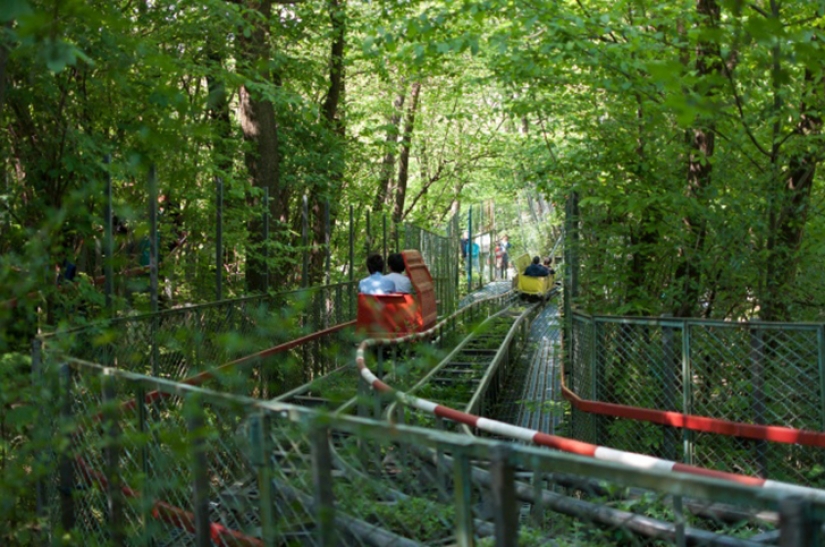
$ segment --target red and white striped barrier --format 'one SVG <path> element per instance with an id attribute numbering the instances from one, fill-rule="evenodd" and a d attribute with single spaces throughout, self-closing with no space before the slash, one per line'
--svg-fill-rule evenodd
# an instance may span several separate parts
<path id="1" fill-rule="evenodd" d="M 802 486 L 789 483 L 704 468 L 663 459 L 641 454 L 623 451 L 544 433 L 499 421 L 470 414 L 396 390 L 377 378 L 365 364 L 365 352 L 368 347 L 384 344 L 393 345 L 424 338 L 446 321 L 446 319 L 429 331 L 414 334 L 390 340 L 368 339 L 359 345 L 356 355 L 356 363 L 361 377 L 374 389 L 381 392 L 391 394 L 401 403 L 440 417 L 494 434 L 532 443 L 566 452 L 610 462 L 618 463 L 641 469 L 686 473 L 727 481 L 748 486 L 758 487 L 787 495 L 798 495 L 814 501 L 825 503 L 825 490 Z"/>

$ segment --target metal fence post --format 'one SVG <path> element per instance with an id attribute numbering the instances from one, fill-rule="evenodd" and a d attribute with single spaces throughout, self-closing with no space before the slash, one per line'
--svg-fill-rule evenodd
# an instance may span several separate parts
<path id="1" fill-rule="evenodd" d="M 446 473 L 447 466 L 444 452 L 440 445 L 436 444 L 436 483 L 438 489 L 439 499 L 442 501 L 447 501 L 448 483 Z M 438 431 L 444 431 L 444 420 L 439 416 L 435 416 L 435 429 Z"/>
<path id="2" fill-rule="evenodd" d="M 506 444 L 500 444 L 493 447 L 490 461 L 491 487 L 491 494 L 493 506 L 493 517 L 495 525 L 495 547 L 515 547 L 518 543 L 518 505 L 516 497 L 514 481 L 514 470 L 512 465 L 509 461 L 510 449 Z"/>
<path id="3" fill-rule="evenodd" d="M 472 206 L 470 206 L 468 216 L 468 234 L 466 246 L 467 267 L 468 279 L 468 292 L 472 292 L 473 288 L 472 283 L 472 213 Z"/>
<path id="4" fill-rule="evenodd" d="M 314 425 L 309 432 L 311 447 L 311 456 L 315 509 L 318 528 L 318 541 L 322 547 L 333 547 L 336 543 L 335 516 L 332 469 L 332 459 L 328 440 L 329 428 L 322 426 Z"/>
<path id="5" fill-rule="evenodd" d="M 156 171 L 155 165 L 153 164 L 149 167 L 148 178 L 149 208 L 150 236 L 150 258 L 149 263 L 150 285 L 150 308 L 152 313 L 157 313 L 158 309 L 159 276 L 158 219 L 158 191 Z"/>
<path id="6" fill-rule="evenodd" d="M 46 514 L 47 495 L 46 488 L 46 484 L 42 476 L 46 464 L 44 454 L 45 448 L 38 447 L 36 459 L 39 468 L 36 472 L 37 478 L 35 486 L 36 490 L 36 514 L 38 518 L 43 518 Z M 32 387 L 35 397 L 39 396 L 39 392 L 42 387 L 43 370 L 42 355 L 42 339 L 35 337 L 32 341 L 31 364 L 31 375 Z M 39 432 L 40 428 L 46 424 L 39 420 L 34 430 Z M 38 434 L 38 438 L 42 441 L 45 442 L 49 435 Z M 7 456 L 4 452 L 3 457 Z"/>
<path id="7" fill-rule="evenodd" d="M 154 435 L 148 437 L 146 394 L 145 389 L 142 385 L 138 385 L 135 392 L 137 410 L 138 428 L 142 440 L 140 447 L 140 461 L 144 484 L 141 490 L 144 498 L 151 500 L 153 495 L 149 486 L 152 482 L 152 477 L 150 461 L 149 448 L 150 439 L 154 439 Z M 151 503 L 143 503 L 141 506 L 141 523 L 144 530 L 146 530 L 147 544 L 151 547 L 155 545 L 153 535 L 151 530 L 152 520 Z"/>
<path id="8" fill-rule="evenodd" d="M 821 429 L 825 431 L 825 324 L 820 324 L 817 328 L 817 338 L 818 352 L 817 352 L 819 376 L 820 388 L 820 417 Z"/>
<path id="9" fill-rule="evenodd" d="M 674 330 L 672 326 L 662 325 L 663 342 L 661 363 L 659 369 L 661 376 L 660 380 L 662 388 L 664 410 L 676 411 L 676 390 L 674 369 L 676 353 L 675 349 Z M 663 425 L 663 457 L 669 460 L 678 460 L 677 442 L 677 431 L 671 426 Z"/>
<path id="10" fill-rule="evenodd" d="M 484 262 L 482 259 L 481 245 L 483 241 L 484 223 L 484 203 L 483 201 L 479 207 L 478 229 L 479 235 L 479 281 L 479 287 L 483 286 L 484 282 L 484 274 L 485 270 L 484 266 Z"/>
<path id="11" fill-rule="evenodd" d="M 453 454 L 456 531 L 456 546 L 461 547 L 473 547 L 474 543 L 472 500 L 472 485 L 470 463 L 469 456 L 460 449 L 456 449 Z"/>
<path id="12" fill-rule="evenodd" d="M 765 424 L 765 398 L 764 387 L 765 377 L 763 353 L 763 343 L 760 330 L 752 325 L 749 329 L 750 339 L 750 353 L 749 357 L 751 374 L 752 389 L 752 401 L 753 423 L 760 425 Z M 756 440 L 753 444 L 759 476 L 767 478 L 767 443 L 763 440 Z"/>
<path id="13" fill-rule="evenodd" d="M 250 441 L 252 452 L 252 462 L 257 471 L 258 487 L 260 503 L 260 517 L 262 536 L 264 545 L 274 545 L 275 527 L 275 517 L 273 512 L 272 489 L 272 463 L 269 457 L 270 452 L 269 433 L 269 422 L 267 414 L 257 414 L 250 415 Z"/>
<path id="14" fill-rule="evenodd" d="M 264 282 L 264 293 L 268 295 L 269 289 L 270 267 L 270 205 L 269 188 L 264 188 L 264 201 L 263 224 L 264 252 L 265 271 Z"/>
<path id="15" fill-rule="evenodd" d="M 693 381 L 691 357 L 691 325 L 685 320 L 682 327 L 682 381 L 683 413 L 688 414 L 693 414 Z M 685 428 L 682 435 L 683 439 L 683 462 L 692 464 L 694 451 L 694 433 Z"/>
<path id="16" fill-rule="evenodd" d="M 73 494 L 75 484 L 74 473 L 74 464 L 71 452 L 73 448 L 71 441 L 64 449 L 59 458 L 59 488 L 61 523 L 64 532 L 71 530 L 75 524 L 75 512 Z M 61 408 L 61 416 L 64 428 L 69 428 L 72 420 L 72 368 L 67 364 L 61 364 L 60 369 L 60 391 L 62 395 Z"/>
<path id="17" fill-rule="evenodd" d="M 590 357 L 591 379 L 592 385 L 591 392 L 591 396 L 593 400 L 601 402 L 601 390 L 604 368 L 601 363 L 598 355 L 599 347 L 600 324 L 596 318 L 594 318 L 590 344 Z M 593 435 L 593 442 L 596 444 L 602 444 L 605 440 L 602 434 L 601 427 L 603 420 L 600 415 L 594 413 L 591 415 Z"/>
<path id="18" fill-rule="evenodd" d="M 355 315 L 355 298 L 352 285 L 354 282 L 355 269 L 354 258 L 354 207 L 350 204 L 349 211 L 349 280 L 350 284 L 349 291 L 349 313 L 348 317 L 351 318 Z"/>
<path id="19" fill-rule="evenodd" d="M 160 375 L 159 364 L 159 350 L 158 343 L 159 319 L 157 315 L 159 308 L 159 259 L 158 236 L 158 193 L 155 166 L 151 165 L 148 176 L 149 192 L 150 250 L 150 312 L 155 315 L 152 319 L 150 328 L 151 332 L 150 364 L 152 376 L 156 377 Z"/>
<path id="20" fill-rule="evenodd" d="M 779 506 L 780 528 L 779 547 L 812 547 L 821 545 L 821 524 L 813 517 L 811 502 L 797 496 L 790 496 L 780 500 Z"/>
<path id="21" fill-rule="evenodd" d="M 216 301 L 222 300 L 222 281 L 223 259 L 222 238 L 223 224 L 222 226 L 223 216 L 223 182 L 220 177 L 216 177 L 215 181 L 216 187 Z"/>
<path id="22" fill-rule="evenodd" d="M 330 202 L 328 198 L 325 203 L 325 251 L 326 249 L 325 258 L 325 284 L 330 285 L 331 253 L 331 231 L 330 208 Z"/>
<path id="23" fill-rule="evenodd" d="M 682 496 L 673 496 L 673 508 L 675 520 L 676 543 L 677 547 L 686 547 L 685 524 L 685 518 L 683 508 L 683 501 Z"/>
<path id="24" fill-rule="evenodd" d="M 204 438 L 204 414 L 198 397 L 190 396 L 186 398 L 187 428 L 190 440 L 193 488 L 193 503 L 195 518 L 196 547 L 211 547 L 209 511 L 209 487 L 208 464 L 206 454 L 206 444 Z"/>
<path id="25" fill-rule="evenodd" d="M 121 486 L 122 480 L 119 470 L 120 446 L 119 410 L 117 403 L 113 377 L 104 373 L 102 377 L 102 390 L 105 424 L 105 436 L 104 451 L 105 473 L 107 484 L 106 492 L 108 509 L 108 521 L 111 541 L 115 545 L 124 545 L 125 543 L 123 495 Z"/>
<path id="26" fill-rule="evenodd" d="M 106 218 L 105 222 L 106 230 L 104 241 L 106 258 L 104 263 L 105 285 L 105 304 L 108 317 L 114 317 L 113 284 L 113 267 L 114 241 L 113 209 L 112 182 L 110 169 L 111 157 L 107 154 L 104 158 L 104 163 L 106 167 L 106 190 L 105 188 L 106 199 L 105 212 Z"/>
<path id="27" fill-rule="evenodd" d="M 579 388 L 577 380 L 577 367 L 582 367 L 576 355 L 577 348 L 575 344 L 577 336 L 576 332 L 577 324 L 572 313 L 568 306 L 568 295 L 566 292 L 563 296 L 565 303 L 566 313 L 569 313 L 569 319 L 565 319 L 565 328 L 564 337 L 562 341 L 564 365 L 564 380 L 568 388 L 574 393 L 578 393 Z M 572 436 L 576 438 L 576 426 L 578 421 L 577 416 L 578 412 L 571 404 L 570 421 L 570 431 Z"/>
<path id="28" fill-rule="evenodd" d="M 574 391 L 579 387 L 573 385 L 575 361 L 575 343 L 573 309 L 573 301 L 576 288 L 574 284 L 573 273 L 575 269 L 573 262 L 575 258 L 573 250 L 574 240 L 570 237 L 574 230 L 573 211 L 573 194 L 567 198 L 565 205 L 565 226 L 564 263 L 565 267 L 563 305 L 563 346 L 564 350 L 563 355 L 565 373 L 570 379 L 570 389 Z M 571 415 L 571 431 L 575 418 L 575 411 Z"/>
<path id="29" fill-rule="evenodd" d="M 544 525 L 544 501 L 543 492 L 545 485 L 545 478 L 544 473 L 538 470 L 534 469 L 532 478 L 533 496 L 533 503 L 530 510 L 530 515 L 533 526 L 540 530 Z"/>
<path id="30" fill-rule="evenodd" d="M 304 194 L 302 201 L 302 272 L 301 287 L 305 288 L 309 286 L 309 251 L 308 253 L 309 239 L 308 235 L 309 227 L 308 195 Z"/>

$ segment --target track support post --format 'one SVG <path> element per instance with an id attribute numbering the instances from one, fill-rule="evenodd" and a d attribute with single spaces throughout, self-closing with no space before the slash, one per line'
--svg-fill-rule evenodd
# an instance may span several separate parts
<path id="1" fill-rule="evenodd" d="M 59 458 L 59 484 L 61 525 L 64 533 L 72 530 L 75 525 L 75 510 L 73 497 L 75 481 L 71 442 L 67 444 Z M 61 416 L 64 427 L 69 427 L 72 422 L 72 370 L 69 364 L 61 364 L 60 369 L 60 391 L 63 396 L 61 403 Z"/>
<path id="2" fill-rule="evenodd" d="M 445 502 L 448 500 L 448 485 L 446 473 L 447 466 L 444 452 L 438 444 L 436 447 L 436 474 L 437 486 L 440 499 Z M 435 416 L 435 427 L 437 431 L 444 431 L 444 424 L 443 419 L 439 416 Z"/>
<path id="3" fill-rule="evenodd" d="M 453 454 L 456 531 L 456 547 L 474 547 L 474 541 L 472 503 L 472 481 L 469 455 L 459 449 Z"/>
<path id="4" fill-rule="evenodd" d="M 510 448 L 504 444 L 499 444 L 492 448 L 490 467 L 491 481 L 491 497 L 493 508 L 493 515 L 495 526 L 495 547 L 514 547 L 518 545 L 518 506 L 515 489 L 514 478 L 514 468 L 510 461 Z"/>
<path id="5" fill-rule="evenodd" d="M 335 516 L 332 469 L 332 459 L 329 444 L 329 428 L 315 424 L 310 428 L 311 458 L 315 511 L 317 522 L 319 545 L 323 547 L 334 547 L 336 543 Z"/>
<path id="6" fill-rule="evenodd" d="M 118 420 L 119 414 L 115 388 L 115 380 L 112 376 L 104 374 L 102 378 L 102 388 L 105 430 L 104 459 L 107 484 L 107 498 L 110 538 L 113 545 L 125 545 L 126 538 L 123 527 L 124 519 L 124 503 L 121 485 L 122 481 L 119 470 L 120 448 L 120 428 Z"/>
<path id="7" fill-rule="evenodd" d="M 272 464 L 269 458 L 270 451 L 269 434 L 269 423 L 267 415 L 258 413 L 250 416 L 250 443 L 252 450 L 252 462 L 257 472 L 260 506 L 260 517 L 262 536 L 265 545 L 275 545 L 275 520 L 273 511 L 272 490 Z"/>
<path id="8" fill-rule="evenodd" d="M 150 498 L 153 494 L 149 488 L 153 481 L 153 476 L 149 453 L 150 447 L 156 441 L 154 433 L 149 434 L 148 419 L 149 414 L 146 402 L 146 388 L 140 383 L 135 390 L 135 397 L 137 409 L 137 429 L 141 436 L 139 459 L 144 482 L 143 495 Z M 155 527 L 150 504 L 142 504 L 140 512 L 141 525 L 146 532 L 147 542 L 147 547 L 155 547 L 153 536 Z M 152 412 L 153 418 L 158 413 Z"/>
<path id="9" fill-rule="evenodd" d="M 790 496 L 781 500 L 779 506 L 780 530 L 779 547 L 813 547 L 822 545 L 821 523 L 814 518 L 811 503 L 798 496 Z"/>
<path id="10" fill-rule="evenodd" d="M 544 517 L 544 503 L 543 492 L 545 480 L 544 472 L 534 468 L 532 480 L 533 493 L 534 501 L 531 507 L 530 516 L 534 527 L 541 529 L 543 525 Z"/>
<path id="11" fill-rule="evenodd" d="M 47 497 L 46 482 L 43 471 L 47 468 L 45 447 L 50 433 L 44 420 L 39 420 L 33 430 L 35 437 L 38 441 L 38 448 L 36 454 L 36 473 L 37 477 L 35 485 L 36 499 L 36 516 L 40 519 L 46 516 Z M 42 339 L 35 337 L 32 342 L 31 363 L 31 376 L 33 393 L 39 392 L 43 382 Z M 5 460 L 7 453 L 3 451 L 2 455 Z M 41 411 L 45 410 L 41 406 Z"/>
<path id="12" fill-rule="evenodd" d="M 209 486 L 208 465 L 206 452 L 204 414 L 199 398 L 190 395 L 187 399 L 187 430 L 190 441 L 193 488 L 193 502 L 195 518 L 195 525 L 196 547 L 211 547 L 209 511 Z"/>

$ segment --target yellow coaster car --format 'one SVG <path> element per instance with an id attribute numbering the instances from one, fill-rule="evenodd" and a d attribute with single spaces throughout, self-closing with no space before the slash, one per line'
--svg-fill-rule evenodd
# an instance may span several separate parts
<path id="1" fill-rule="evenodd" d="M 514 288 L 523 295 L 533 296 L 537 296 L 541 298 L 546 298 L 555 287 L 555 276 L 552 274 L 546 277 L 537 277 L 525 276 L 523 273 L 531 263 L 531 257 L 527 254 L 523 254 L 516 258 L 514 262 L 518 272 L 514 280 Z"/>

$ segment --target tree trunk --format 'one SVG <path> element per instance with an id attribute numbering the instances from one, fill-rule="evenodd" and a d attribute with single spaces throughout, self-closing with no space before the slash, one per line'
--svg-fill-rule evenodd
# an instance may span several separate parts
<path id="1" fill-rule="evenodd" d="M 328 7 L 333 34 L 330 52 L 329 88 L 321 109 L 322 118 L 333 142 L 329 152 L 330 157 L 325 174 L 327 188 L 316 186 L 310 197 L 310 205 L 312 216 L 312 247 L 310 255 L 310 284 L 321 282 L 326 274 L 324 263 L 326 255 L 326 245 L 331 239 L 331 233 L 338 214 L 337 198 L 343 189 L 345 161 L 345 123 L 339 109 L 345 90 L 346 5 L 345 0 L 329 0 Z M 329 204 L 329 224 L 325 214 L 326 204 Z"/>
<path id="2" fill-rule="evenodd" d="M 393 216 L 393 222 L 400 223 L 403 219 L 404 203 L 406 196 L 406 192 L 408 180 L 409 164 L 409 160 L 413 130 L 421 86 L 421 82 L 413 82 L 411 90 L 411 99 L 406 118 L 402 140 L 402 145 L 399 157 L 399 168 L 397 184 L 395 190 L 395 206 Z"/>
<path id="3" fill-rule="evenodd" d="M 631 225 L 630 234 L 630 239 L 632 251 L 632 262 L 629 274 L 628 287 L 628 300 L 635 303 L 633 314 L 647 315 L 652 312 L 652 302 L 648 285 L 650 278 L 650 270 L 654 262 L 654 249 L 659 239 L 658 225 L 661 215 L 660 211 L 654 206 L 648 205 L 643 209 L 636 230 Z M 635 154 L 635 162 L 632 169 L 635 176 L 643 183 L 647 182 L 645 143 L 644 112 L 641 94 L 636 94 L 637 106 L 637 140 Z"/>
<path id="4" fill-rule="evenodd" d="M 694 314 L 698 307 L 702 274 L 702 264 L 707 233 L 706 221 L 703 216 L 704 195 L 712 180 L 712 165 L 710 160 L 714 153 L 715 135 L 715 123 L 712 118 L 702 117 L 697 120 L 695 128 L 689 131 L 687 136 L 688 156 L 686 193 L 690 200 L 688 212 L 683 219 L 684 237 L 675 274 L 676 297 L 674 315 L 678 317 L 688 317 Z M 703 84 L 703 78 L 721 73 L 722 66 L 718 43 L 710 41 L 700 40 L 696 52 L 696 72 L 699 77 L 699 85 Z M 718 25 L 720 10 L 716 0 L 697 0 L 696 7 L 703 26 L 714 28 Z M 716 93 L 715 85 L 710 85 L 704 92 L 706 97 L 713 97 Z"/>
<path id="5" fill-rule="evenodd" d="M 278 133 L 274 105 L 264 96 L 243 85 L 239 92 L 239 118 L 245 141 L 248 147 L 244 158 L 252 186 L 260 190 L 268 189 L 270 197 L 269 212 L 273 219 L 286 221 L 289 197 L 288 190 L 280 184 L 280 160 L 278 148 Z M 268 66 L 270 57 L 268 25 L 272 14 L 272 0 L 247 0 L 245 7 L 258 13 L 247 20 L 252 29 L 247 38 L 242 30 L 237 34 L 241 61 L 247 67 Z M 253 214 L 248 224 L 249 235 L 246 270 L 246 287 L 249 292 L 263 291 L 267 285 L 263 247 L 264 243 L 261 214 Z M 264 68 L 248 76 L 260 82 L 269 82 L 273 79 L 268 69 Z M 254 211 L 262 211 L 260 194 L 248 197 L 248 206 Z M 272 272 L 275 279 L 283 279 L 284 272 Z"/>
<path id="6" fill-rule="evenodd" d="M 402 78 L 401 84 L 402 88 L 396 97 L 393 103 L 393 112 L 388 121 L 386 144 L 387 150 L 382 162 L 381 175 L 378 186 L 378 190 L 374 202 L 372 210 L 376 213 L 380 213 L 386 204 L 387 197 L 389 193 L 391 183 L 394 177 L 395 165 L 395 148 L 399 134 L 398 127 L 401 118 L 401 114 L 406 97 L 405 83 Z"/>
<path id="7" fill-rule="evenodd" d="M 207 105 L 213 131 L 213 154 L 215 164 L 220 172 L 228 176 L 232 167 L 232 161 L 229 156 L 227 143 L 231 137 L 231 118 L 225 82 L 211 74 L 207 76 L 208 98 Z M 223 59 L 219 52 L 212 48 L 207 55 L 210 60 L 214 65 L 219 66 L 223 65 Z"/>
<path id="8" fill-rule="evenodd" d="M 6 80 L 7 82 L 6 74 L 6 70 L 9 53 L 10 45 L 4 42 L 0 42 L 0 116 L 2 116 L 5 100 Z M 5 29 L 7 30 L 11 29 L 12 23 L 11 21 L 5 25 Z"/>
<path id="9" fill-rule="evenodd" d="M 768 254 L 766 291 L 761 303 L 760 317 L 765 320 L 781 321 L 790 319 L 786 296 L 788 289 L 793 283 L 798 272 L 799 253 L 810 208 L 811 193 L 817 166 L 818 149 L 813 146 L 803 146 L 789 158 L 788 168 L 776 182 L 779 186 L 776 213 L 771 220 L 770 231 L 767 247 Z M 817 116 L 808 113 L 808 104 L 803 100 L 800 106 L 800 119 L 795 130 L 796 135 L 801 138 L 815 137 L 821 132 L 822 120 Z M 805 76 L 806 88 L 815 85 L 813 73 L 806 69 Z M 819 97 L 820 93 L 814 93 L 814 97 Z"/>

